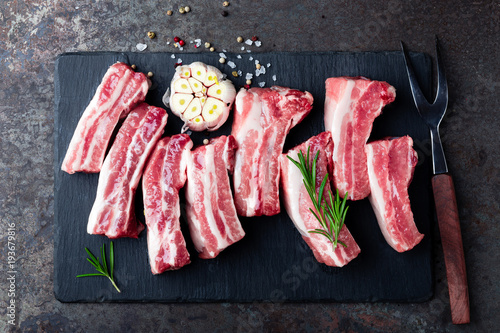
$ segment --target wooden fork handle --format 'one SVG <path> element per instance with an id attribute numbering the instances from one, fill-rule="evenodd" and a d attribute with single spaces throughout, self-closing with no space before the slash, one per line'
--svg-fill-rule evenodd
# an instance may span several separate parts
<path id="1" fill-rule="evenodd" d="M 439 174 L 432 177 L 432 183 L 437 215 L 444 255 L 449 291 L 452 322 L 455 324 L 464 324 L 470 322 L 469 298 L 462 238 L 454 187 L 452 177 L 448 174 Z"/>

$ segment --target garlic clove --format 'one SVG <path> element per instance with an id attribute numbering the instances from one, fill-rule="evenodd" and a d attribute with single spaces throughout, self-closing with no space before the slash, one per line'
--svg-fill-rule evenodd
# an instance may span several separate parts
<path id="1" fill-rule="evenodd" d="M 192 94 L 174 93 L 176 94 L 171 95 L 170 102 L 170 108 L 175 115 L 180 116 L 186 109 L 194 97 Z"/>
<path id="2" fill-rule="evenodd" d="M 218 84 L 213 85 L 208 89 L 207 94 L 209 97 L 213 97 L 218 99 L 222 101 L 227 104 L 228 103 L 232 103 L 234 100 L 236 95 L 236 91 L 232 83 L 227 81 L 228 80 L 223 80 L 225 81 L 222 81 Z"/>
<path id="3" fill-rule="evenodd" d="M 192 77 L 196 79 L 201 82 L 204 82 L 205 79 L 207 74 L 207 67 L 204 63 L 200 62 L 195 62 L 191 64 L 190 63 L 191 73 Z"/>
<path id="4" fill-rule="evenodd" d="M 183 78 L 176 80 L 173 84 L 173 89 L 172 89 L 174 93 L 179 93 L 192 94 L 193 92 L 190 85 L 188 80 L 186 79 L 181 79 Z"/>
<path id="5" fill-rule="evenodd" d="M 202 112 L 202 106 L 199 98 L 194 98 L 190 103 L 186 109 L 182 114 L 182 118 L 184 118 L 184 120 L 189 120 L 201 114 Z"/>

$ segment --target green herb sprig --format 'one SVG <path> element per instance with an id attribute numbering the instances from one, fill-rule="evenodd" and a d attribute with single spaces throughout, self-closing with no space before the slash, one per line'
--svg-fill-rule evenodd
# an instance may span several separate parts
<path id="1" fill-rule="evenodd" d="M 316 154 L 311 164 L 310 162 L 310 147 L 308 147 L 306 157 L 300 150 L 298 156 L 299 162 L 287 155 L 287 158 L 298 167 L 303 177 L 303 182 L 313 204 L 314 208 L 308 208 L 321 224 L 322 229 L 307 230 L 310 233 L 315 233 L 327 237 L 332 244 L 334 251 L 338 243 L 347 248 L 346 244 L 339 240 L 340 231 L 344 224 L 345 218 L 348 208 L 346 205 L 347 192 L 341 203 L 338 190 L 336 190 L 335 199 L 333 196 L 331 190 L 328 190 L 328 198 L 324 198 L 324 190 L 328 180 L 328 172 L 324 177 L 319 188 L 318 194 L 316 191 L 316 167 L 319 151 Z"/>
<path id="2" fill-rule="evenodd" d="M 106 259 L 105 248 L 105 244 L 100 248 L 102 260 L 102 265 L 99 259 L 95 257 L 89 249 L 85 247 L 85 251 L 86 251 L 90 258 L 86 258 L 94 267 L 99 273 L 94 273 L 77 275 L 77 278 L 82 277 L 98 276 L 102 276 L 107 277 L 118 292 L 121 292 L 119 288 L 118 288 L 114 279 L 113 273 L 114 269 L 114 252 L 113 243 L 111 240 L 110 244 L 109 259 L 109 268 Z"/>

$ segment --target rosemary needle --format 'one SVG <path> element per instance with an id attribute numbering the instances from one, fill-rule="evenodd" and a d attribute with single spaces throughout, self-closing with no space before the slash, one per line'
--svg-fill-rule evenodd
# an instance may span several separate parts
<path id="1" fill-rule="evenodd" d="M 319 154 L 318 150 L 311 164 L 310 161 L 310 147 L 308 147 L 306 157 L 300 150 L 298 156 L 299 162 L 288 156 L 287 157 L 299 169 L 303 177 L 303 182 L 313 204 L 314 208 L 309 208 L 321 225 L 322 229 L 307 230 L 310 233 L 315 233 L 325 236 L 332 244 L 334 251 L 338 243 L 347 248 L 346 244 L 339 240 L 339 235 L 344 223 L 348 207 L 346 204 L 347 192 L 341 203 L 338 189 L 334 197 L 329 189 L 327 195 L 323 192 L 328 181 L 328 172 L 324 177 L 320 185 L 318 192 L 316 192 L 316 165 Z"/>
<path id="2" fill-rule="evenodd" d="M 107 277 L 118 292 L 121 292 L 119 288 L 118 288 L 114 279 L 113 273 L 114 269 L 114 252 L 113 243 L 111 240 L 110 244 L 109 259 L 109 268 L 106 260 L 105 243 L 100 249 L 102 261 L 102 265 L 99 259 L 95 257 L 89 249 L 85 247 L 85 251 L 86 251 L 90 258 L 87 258 L 87 261 L 89 261 L 99 273 L 93 273 L 77 275 L 77 278 L 82 277 L 98 276 L 102 276 Z"/>

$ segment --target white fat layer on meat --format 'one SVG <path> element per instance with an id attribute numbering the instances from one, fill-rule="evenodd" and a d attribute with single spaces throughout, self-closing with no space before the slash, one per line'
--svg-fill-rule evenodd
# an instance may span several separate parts
<path id="1" fill-rule="evenodd" d="M 328 257 L 332 259 L 337 267 L 343 266 L 347 255 L 344 250 L 340 251 L 343 260 L 339 260 L 337 253 L 333 252 L 331 243 L 325 236 L 318 237 L 314 237 L 307 231 L 309 230 L 305 224 L 305 222 L 300 213 L 301 209 L 309 209 L 304 207 L 300 207 L 300 200 L 301 192 L 304 191 L 305 195 L 309 195 L 305 191 L 304 185 L 302 181 L 303 177 L 299 169 L 283 155 L 281 163 L 287 163 L 286 188 L 286 194 L 284 197 L 285 208 L 290 218 L 300 233 L 302 237 L 312 238 L 313 243 L 322 243 L 314 249 L 319 252 L 322 257 Z M 291 151 L 287 154 L 297 161 L 298 159 L 297 151 Z M 328 250 L 324 252 L 323 247 L 326 247 Z M 319 222 L 317 227 L 320 228 Z M 343 246 L 339 244 L 338 246 Z"/>
<path id="2" fill-rule="evenodd" d="M 250 131 L 255 130 L 258 134 L 257 142 L 262 141 L 262 128 L 260 121 L 263 105 L 258 95 L 252 93 L 253 97 L 252 106 L 237 133 L 233 133 L 233 135 L 240 146 L 245 140 L 245 138 Z M 235 156 L 235 170 L 233 174 L 233 179 L 235 191 L 236 193 L 241 184 L 241 171 L 245 159 L 251 159 L 252 170 L 251 179 L 256 179 L 258 172 L 258 161 L 260 152 L 257 150 L 250 152 L 246 149 L 237 149 Z M 251 188 L 251 195 L 244 199 L 247 206 L 247 214 L 253 215 L 254 209 L 258 204 L 258 194 L 256 190 L 257 184 L 254 182 L 250 182 Z M 242 117 L 241 113 L 244 108 L 243 101 L 244 97 L 251 92 L 247 92 L 243 94 L 238 94 L 235 103 L 235 112 L 240 113 L 240 117 Z"/>
<path id="3" fill-rule="evenodd" d="M 374 153 L 373 148 L 369 143 L 365 149 L 367 156 L 367 164 L 369 180 L 370 185 L 371 193 L 368 197 L 375 214 L 381 231 L 388 244 L 396 250 L 396 244 L 394 242 L 387 229 L 387 222 L 384 215 L 384 204 L 385 206 L 383 190 L 379 183 L 376 175 L 375 170 L 373 163 Z"/>
<path id="4" fill-rule="evenodd" d="M 203 174 L 204 178 L 203 184 L 206 185 L 203 187 L 204 193 L 204 204 L 207 211 L 206 212 L 207 221 L 209 225 L 210 229 L 217 240 L 217 249 L 223 249 L 230 245 L 227 240 L 223 238 L 218 229 L 217 224 L 215 220 L 214 214 L 219 212 L 214 213 L 213 208 L 211 203 L 211 199 L 214 195 L 218 197 L 218 186 L 214 159 L 215 151 L 215 147 L 212 145 L 207 146 L 205 157 L 206 164 L 205 165 L 205 169 Z M 225 226 L 227 225 L 226 220 L 224 214 L 221 214 L 222 221 Z M 214 181 L 212 183 L 210 180 L 211 176 Z M 214 252 L 209 254 L 213 256 Z M 208 211 L 207 207 L 211 207 Z M 219 200 L 214 200 L 217 202 Z"/>
<path id="5" fill-rule="evenodd" d="M 333 161 L 338 162 L 339 160 L 339 152 L 342 130 L 342 124 L 352 121 L 351 104 L 352 102 L 351 97 L 352 91 L 355 86 L 355 80 L 347 80 L 346 87 L 340 101 L 334 101 L 327 95 L 326 99 L 325 128 L 331 132 L 334 144 L 333 157 Z M 336 185 L 345 189 L 346 185 L 337 183 Z"/>

